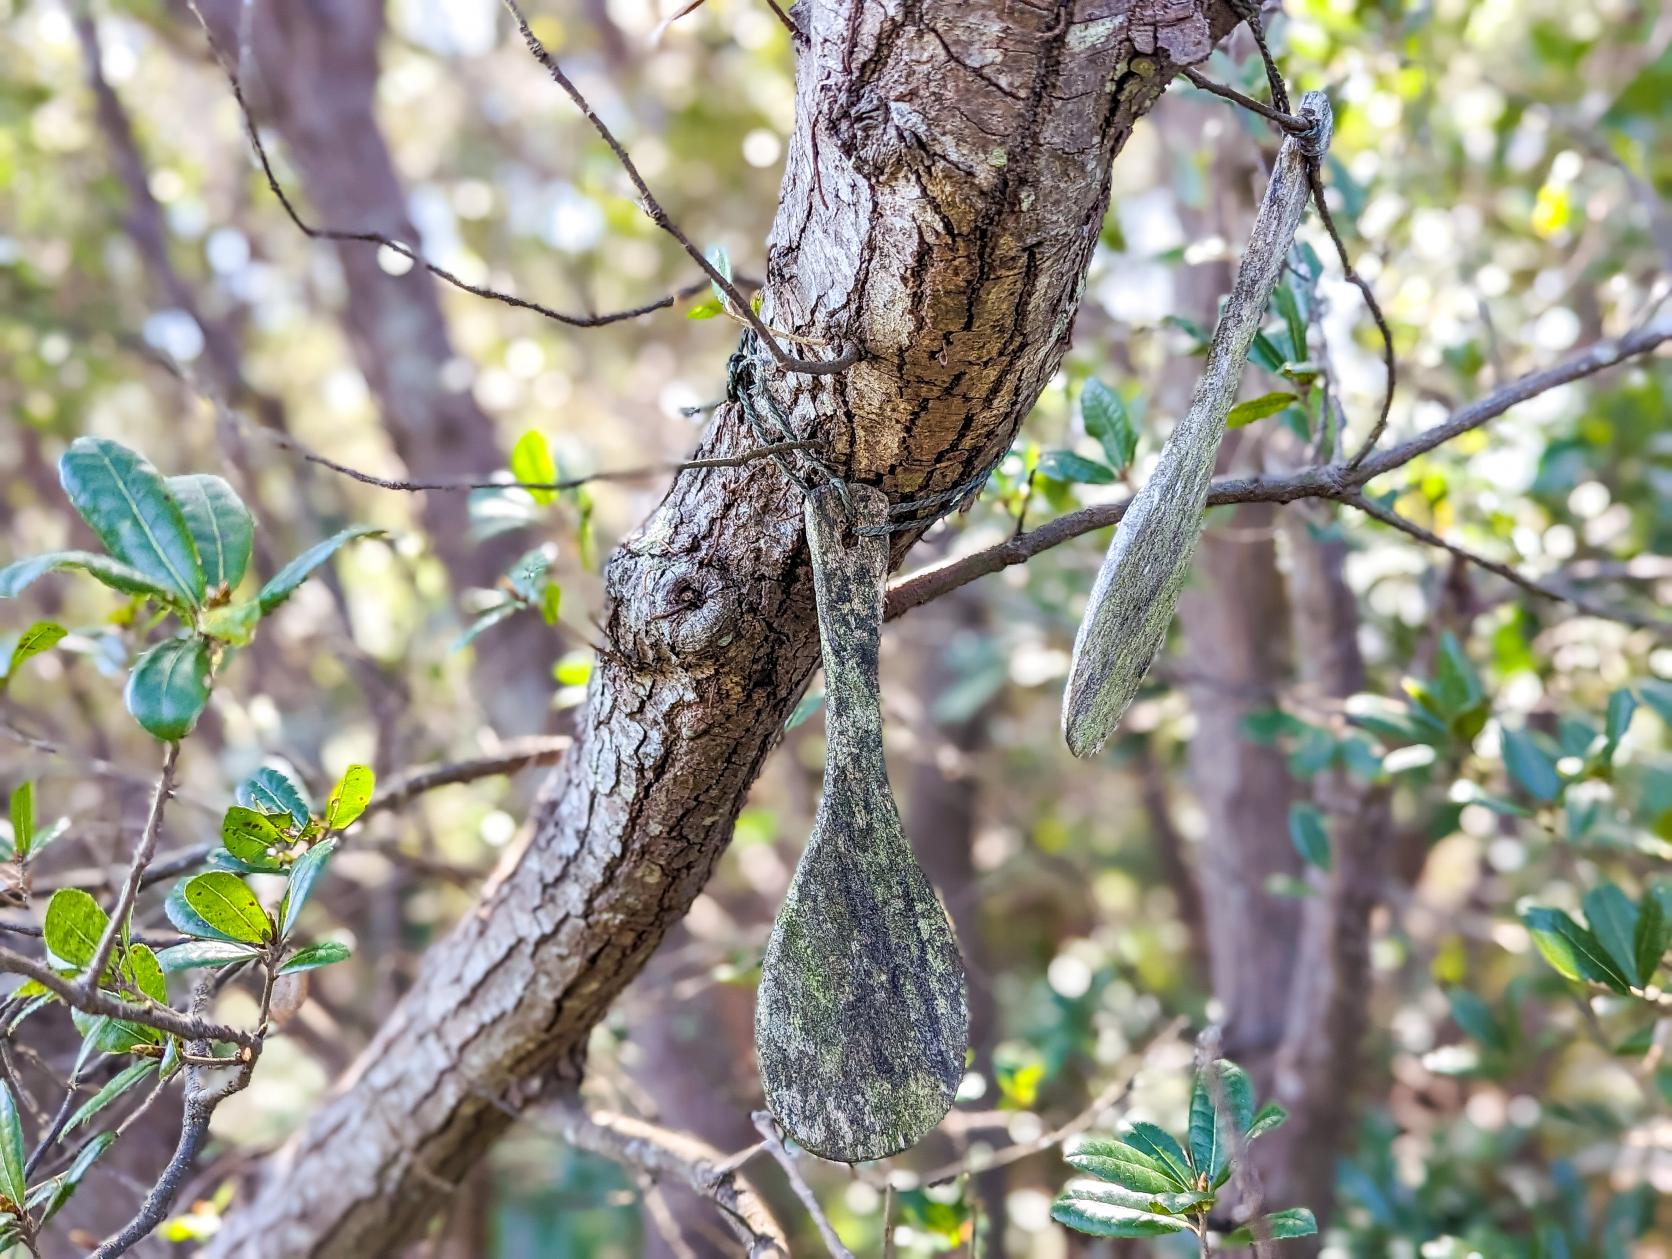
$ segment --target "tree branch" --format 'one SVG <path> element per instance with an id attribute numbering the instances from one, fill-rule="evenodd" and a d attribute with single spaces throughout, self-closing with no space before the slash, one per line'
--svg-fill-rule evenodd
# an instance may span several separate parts
<path id="1" fill-rule="evenodd" d="M 84 1012 L 148 1026 L 189 1039 L 215 1040 L 252 1048 L 259 1046 L 261 1039 L 257 1034 L 183 1014 L 169 1007 L 152 1004 L 141 1005 L 120 999 L 103 990 L 84 991 L 80 985 L 65 980 L 49 967 L 8 949 L 0 948 L 0 973 L 15 973 L 37 982 L 71 1006 Z"/>
<path id="2" fill-rule="evenodd" d="M 123 935 L 146 869 L 154 856 L 166 803 L 171 793 L 180 747 L 176 740 L 166 744 L 163 762 L 148 814 L 128 872 L 106 926 L 80 984 L 84 993 L 96 990 L 110 960 L 118 938 Z"/>

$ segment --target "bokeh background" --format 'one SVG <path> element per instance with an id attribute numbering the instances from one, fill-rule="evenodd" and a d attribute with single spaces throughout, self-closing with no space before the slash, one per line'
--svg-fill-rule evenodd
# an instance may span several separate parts
<path id="1" fill-rule="evenodd" d="M 1539 601 L 1352 513 L 1298 507 L 1215 511 L 1176 637 L 1115 745 L 1091 764 L 1072 762 L 1056 729 L 1069 645 L 1107 535 L 1084 538 L 893 622 L 883 644 L 890 764 L 910 832 L 956 919 L 971 966 L 976 1049 L 958 1108 L 930 1143 L 881 1167 L 809 1171 L 828 1214 L 856 1252 L 876 1254 L 890 1177 L 898 1254 L 1062 1255 L 1170 1252 L 1160 1242 L 1099 1244 L 1063 1231 L 1048 1212 L 1069 1171 L 1051 1150 L 925 1191 L 922 1172 L 1035 1142 L 1136 1071 L 1122 1114 L 1181 1127 L 1193 1053 L 1187 1037 L 1152 1038 L 1171 1020 L 1277 1019 L 1306 906 L 1323 884 L 1306 828 L 1346 791 L 1382 801 L 1366 1053 L 1308 1081 L 1347 1117 L 1328 1255 L 1651 1256 L 1672 1252 L 1672 1078 L 1664 1062 L 1666 1006 L 1570 984 L 1543 963 L 1517 913 L 1529 903 L 1571 908 L 1600 881 L 1648 894 L 1672 850 L 1672 655 L 1657 635 Z M 322 794 L 350 761 L 391 773 L 567 728 L 599 637 L 600 559 L 656 502 L 666 477 L 600 483 L 542 504 L 519 492 L 417 495 L 378 490 L 309 463 L 271 432 L 381 477 L 504 472 L 519 437 L 538 429 L 567 475 L 684 458 L 723 385 L 735 323 L 687 317 L 704 295 L 632 322 L 579 331 L 439 285 L 387 249 L 310 241 L 288 220 L 253 164 L 227 84 L 189 10 L 171 2 L 0 0 L 0 561 L 76 541 L 53 465 L 73 436 L 102 433 L 141 449 L 166 472 L 214 471 L 230 478 L 257 513 L 259 572 L 351 521 L 388 528 L 298 595 L 225 673 L 188 749 L 164 850 L 210 839 L 231 782 L 278 756 Z M 1338 121 L 1326 178 L 1348 244 L 1392 320 L 1401 369 L 1395 436 L 1642 318 L 1665 294 L 1672 247 L 1672 11 L 1653 3 L 1289 0 L 1269 24 L 1291 84 L 1330 92 Z M 577 313 L 630 307 L 693 280 L 693 267 L 635 207 L 616 161 L 526 54 L 491 0 L 259 5 L 245 82 L 281 179 L 311 224 L 407 237 L 457 276 Z M 1139 482 L 1187 391 L 1276 142 L 1263 123 L 1178 83 L 1126 146 L 1069 357 L 981 502 L 928 537 L 907 565 L 979 546 Z M 1482 551 L 1644 614 L 1672 592 L 1672 457 L 1665 358 L 1540 396 L 1380 484 L 1407 516 Z M 435 792 L 362 828 L 340 857 L 311 925 L 355 944 L 354 961 L 321 973 L 249 1090 L 226 1105 L 171 1236 L 182 1254 L 230 1208 L 239 1173 L 296 1127 L 423 968 L 424 947 L 464 911 L 516 836 L 539 769 Z M 535 7 L 534 27 L 619 136 L 675 221 L 757 283 L 793 109 L 793 52 L 785 30 L 758 0 L 710 0 L 682 19 L 649 0 L 564 0 Z M 738 1149 L 753 1140 L 752 989 L 769 925 L 811 821 L 823 762 L 816 692 L 768 765 L 712 885 L 595 1038 L 590 1097 Z M 0 609 L 0 634 L 48 614 L 76 632 L 9 683 L 0 748 L 0 786 L 36 778 L 42 811 L 74 822 L 36 880 L 115 860 L 143 806 L 155 751 L 120 708 L 120 674 L 140 634 L 101 587 L 54 578 Z M 503 1140 L 416 1254 L 509 1256 L 727 1253 L 708 1207 L 565 1145 L 533 1119 Z M 1351 432 L 1364 433 L 1385 385 L 1374 331 L 1314 223 L 1306 224 L 1322 278 L 1299 287 Z M 1332 548 L 1357 608 L 1342 629 L 1364 654 L 1358 700 L 1318 683 L 1305 572 Z M 1478 711 L 1429 744 L 1348 720 L 1460 677 L 1479 682 Z M 515 557 L 542 544 L 563 595 L 556 625 L 524 611 L 459 644 Z M 1054 453 L 1100 458 L 1077 407 L 1092 378 L 1119 393 L 1139 428 L 1136 466 L 1104 478 Z M 1315 444 L 1319 418 L 1293 408 L 1234 434 L 1226 469 L 1296 468 Z M 80 1207 L 82 1228 L 122 1218 L 171 1139 L 162 1125 Z M 1505 762 L 1503 729 L 1524 729 L 1562 778 L 1555 796 Z M 1602 771 L 1586 753 L 1621 687 L 1644 699 Z M 1264 80 L 1244 34 L 1204 68 L 1253 92 Z M 756 1170 L 808 1254 L 820 1243 L 772 1168 Z M 231 0 L 204 7 L 223 34 L 239 21 Z"/>

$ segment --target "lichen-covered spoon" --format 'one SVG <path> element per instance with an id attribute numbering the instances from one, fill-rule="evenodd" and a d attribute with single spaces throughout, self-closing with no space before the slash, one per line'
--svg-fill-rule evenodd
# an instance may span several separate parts
<path id="1" fill-rule="evenodd" d="M 812 832 L 774 926 L 763 964 L 757 1000 L 756 1043 L 767 1104 L 796 1142 L 822 1157 L 850 1163 L 886 1157 L 919 1141 L 948 1111 L 964 1069 L 968 1024 L 965 972 L 950 925 L 905 836 L 884 763 L 878 659 L 888 547 L 886 536 L 851 535 L 851 527 L 886 523 L 887 499 L 875 488 L 847 486 L 853 518 L 833 488 L 808 495 L 804 518 L 812 559 L 824 665 L 827 748 L 823 795 Z"/>

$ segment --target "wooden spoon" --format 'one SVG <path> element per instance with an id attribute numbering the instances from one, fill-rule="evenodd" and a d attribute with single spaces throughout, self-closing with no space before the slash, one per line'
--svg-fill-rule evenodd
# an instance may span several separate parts
<path id="1" fill-rule="evenodd" d="M 964 1070 L 968 1025 L 965 974 L 950 924 L 903 831 L 884 762 L 878 659 L 888 547 L 887 536 L 854 536 L 852 528 L 887 523 L 887 499 L 869 486 L 847 486 L 853 517 L 834 488 L 807 497 L 804 520 L 812 558 L 824 664 L 827 748 L 823 796 L 812 833 L 772 930 L 757 997 L 756 1041 L 767 1104 L 795 1141 L 819 1156 L 850 1163 L 889 1156 L 919 1141 L 947 1113 Z"/>

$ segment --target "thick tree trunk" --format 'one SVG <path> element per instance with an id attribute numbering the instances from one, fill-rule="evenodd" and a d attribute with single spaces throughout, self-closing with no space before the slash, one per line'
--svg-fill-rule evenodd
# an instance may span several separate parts
<path id="1" fill-rule="evenodd" d="M 300 175 L 303 213 L 321 228 L 378 233 L 423 247 L 407 213 L 405 190 L 374 113 L 384 15 L 383 0 L 317 0 L 313 3 L 269 3 L 252 6 L 248 50 L 255 65 L 253 104 L 284 139 L 284 152 Z M 505 463 L 493 424 L 466 388 L 448 387 L 441 369 L 457 357 L 434 279 L 418 266 L 397 277 L 381 269 L 378 248 L 362 241 L 334 245 L 346 293 L 340 321 L 394 449 L 414 478 L 491 472 Z M 477 694 L 501 734 L 525 733 L 543 726 L 556 639 L 534 616 L 507 621 L 478 655 Z M 527 542 L 508 536 L 477 544 L 470 536 L 467 496 L 455 492 L 422 495 L 422 517 L 426 535 L 457 586 L 491 587 Z M 222 49 L 236 56 L 241 9 L 238 0 L 209 0 L 202 7 Z"/>
<path id="2" fill-rule="evenodd" d="M 701 887 L 730 834 L 735 813 L 818 656 L 798 492 L 768 460 L 687 473 L 607 565 L 609 653 L 598 663 L 576 745 L 537 801 L 526 848 L 467 918 L 423 959 L 419 980 L 343 1085 L 276 1162 L 257 1200 L 234 1211 L 209 1253 L 221 1256 L 368 1256 L 411 1234 L 438 1207 L 438 1185 L 455 1183 L 509 1122 L 501 1103 L 516 1103 L 537 1080 L 576 1080 L 588 1033 Z M 905 498 L 961 485 L 999 458 L 1060 360 L 1107 199 L 1109 162 L 1175 70 L 1164 51 L 1136 55 L 1121 3 L 1085 2 L 1026 9 L 998 0 L 893 4 L 848 0 L 811 6 L 798 80 L 798 118 L 770 249 L 764 318 L 776 327 L 861 348 L 865 359 L 841 376 L 791 377 L 763 368 L 768 389 L 799 431 L 827 437 L 841 473 Z M 703 442 L 705 454 L 733 454 L 756 443 L 734 404 L 721 408 Z M 1178 47 L 1189 25 L 1139 31 L 1143 48 Z M 1214 6 L 1215 33 L 1229 25 L 1229 10 Z"/>

